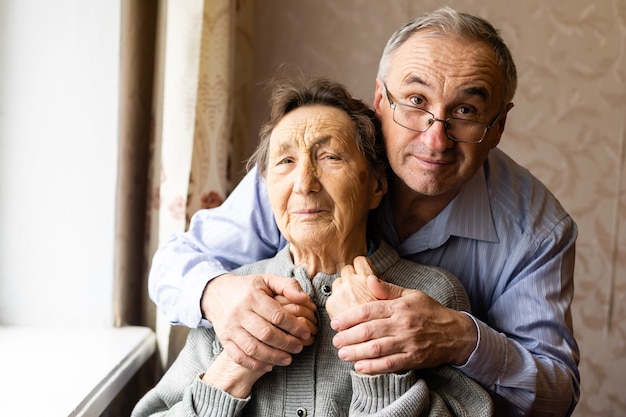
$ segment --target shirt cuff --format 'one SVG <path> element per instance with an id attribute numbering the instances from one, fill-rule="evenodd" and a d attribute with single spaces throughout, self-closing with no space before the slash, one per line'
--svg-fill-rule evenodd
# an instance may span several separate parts
<path id="1" fill-rule="evenodd" d="M 210 322 L 202 317 L 201 305 L 201 301 L 204 290 L 209 282 L 216 277 L 225 273 L 224 269 L 218 269 L 209 263 L 203 262 L 202 266 L 198 265 L 183 278 L 184 284 L 178 302 L 178 306 L 180 322 L 190 328 L 201 327 L 210 327 Z M 181 323 L 171 323 L 175 325 Z"/>
<path id="2" fill-rule="evenodd" d="M 478 334 L 476 347 L 470 355 L 465 364 L 458 366 L 452 365 L 461 371 L 466 375 L 475 380 L 485 387 L 492 388 L 498 381 L 506 363 L 506 336 L 492 329 L 484 323 L 478 320 L 468 313 L 462 312 L 472 319 L 477 329 Z"/>

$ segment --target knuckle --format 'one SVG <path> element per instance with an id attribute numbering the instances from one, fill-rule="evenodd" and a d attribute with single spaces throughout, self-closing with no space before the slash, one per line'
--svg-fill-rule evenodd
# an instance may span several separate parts
<path id="1" fill-rule="evenodd" d="M 272 340 L 275 336 L 274 327 L 272 326 L 265 326 L 260 329 L 259 328 L 258 336 L 259 340 L 266 343 Z"/>
<path id="2" fill-rule="evenodd" d="M 389 357 L 383 359 L 384 369 L 386 369 L 390 371 L 396 371 L 397 369 L 397 365 L 396 361 Z"/>
<path id="3" fill-rule="evenodd" d="M 372 356 L 372 357 L 377 358 L 383 355 L 383 349 L 380 343 L 375 342 L 371 344 L 370 348 L 370 352 Z"/>
<path id="4" fill-rule="evenodd" d="M 362 327 L 363 336 L 365 340 L 369 340 L 373 338 L 374 336 L 374 330 L 372 326 L 368 323 L 365 323 Z"/>
<path id="5" fill-rule="evenodd" d="M 257 356 L 259 351 L 258 346 L 254 343 L 249 343 L 242 347 L 243 352 L 248 356 L 252 357 L 256 357 Z"/>
<path id="6" fill-rule="evenodd" d="M 273 311 L 270 315 L 270 322 L 275 325 L 279 325 L 285 322 L 287 318 L 287 311 L 281 308 L 282 309 L 277 309 Z"/>
<path id="7" fill-rule="evenodd" d="M 247 358 L 243 352 L 237 349 L 233 349 L 235 350 L 228 350 L 228 354 L 231 359 L 238 364 L 242 366 L 246 366 L 247 364 L 246 358 L 247 360 Z"/>

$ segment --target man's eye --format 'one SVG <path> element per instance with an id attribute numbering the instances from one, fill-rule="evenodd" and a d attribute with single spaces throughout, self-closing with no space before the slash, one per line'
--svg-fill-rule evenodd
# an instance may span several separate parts
<path id="1" fill-rule="evenodd" d="M 409 103 L 412 105 L 417 107 L 418 106 L 422 105 L 424 102 L 423 98 L 418 96 L 413 96 L 409 98 Z"/>
<path id="2" fill-rule="evenodd" d="M 477 112 L 475 108 L 471 106 L 459 106 L 455 111 L 455 116 L 453 117 L 467 118 L 473 116 L 475 116 Z"/>

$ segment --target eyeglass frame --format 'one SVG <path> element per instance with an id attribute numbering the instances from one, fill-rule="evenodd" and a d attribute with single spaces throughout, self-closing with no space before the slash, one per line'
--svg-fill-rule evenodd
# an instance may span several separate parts
<path id="1" fill-rule="evenodd" d="M 421 133 L 426 132 L 437 121 L 442 122 L 444 126 L 444 130 L 447 138 L 455 142 L 475 144 L 481 143 L 490 129 L 494 127 L 504 111 L 504 108 L 499 112 L 491 123 L 486 123 L 473 120 L 450 117 L 446 119 L 439 119 L 431 112 L 421 108 L 398 102 L 394 102 L 388 89 L 385 82 L 383 80 L 383 85 L 385 89 L 385 93 L 389 102 L 390 107 L 393 111 L 392 118 L 395 123 L 404 128 L 409 130 Z M 419 130 L 407 127 L 396 121 L 395 116 L 395 110 L 398 105 L 423 112 L 429 114 L 431 117 L 428 122 L 429 123 L 427 128 L 423 130 Z M 460 140 L 449 135 L 448 130 L 450 126 L 450 119 L 480 124 L 484 126 L 484 131 L 480 140 L 478 141 L 470 141 Z"/>

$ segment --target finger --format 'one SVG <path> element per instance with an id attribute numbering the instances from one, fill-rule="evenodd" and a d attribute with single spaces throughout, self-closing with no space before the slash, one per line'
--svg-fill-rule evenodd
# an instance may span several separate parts
<path id="1" fill-rule="evenodd" d="M 377 333 L 377 325 L 371 321 L 366 321 L 351 327 L 337 331 L 332 340 L 333 345 L 338 349 L 366 342 L 378 336 Z"/>
<path id="2" fill-rule="evenodd" d="M 331 320 L 331 328 L 337 331 L 345 331 L 345 330 L 366 322 L 376 319 L 389 317 L 393 314 L 393 310 L 390 304 L 387 300 L 378 300 L 369 302 L 355 306 L 339 314 Z"/>
<path id="3" fill-rule="evenodd" d="M 352 275 L 356 274 L 355 269 L 353 265 L 347 264 L 349 265 L 345 265 L 342 267 L 340 276 L 344 278 L 346 278 Z"/>
<path id="4" fill-rule="evenodd" d="M 296 316 L 304 316 L 313 321 L 317 323 L 317 319 L 315 315 L 317 308 L 313 302 L 309 300 L 305 303 L 301 304 L 293 303 L 292 301 L 281 295 L 277 295 L 273 298 L 284 308 L 290 313 Z"/>
<path id="5" fill-rule="evenodd" d="M 316 324 L 315 324 L 308 320 L 302 317 L 297 318 L 302 321 L 309 329 L 311 333 L 311 337 L 309 339 L 303 340 L 301 341 L 303 345 L 304 346 L 308 346 L 312 345 L 315 341 L 316 336 L 318 331 Z"/>
<path id="6" fill-rule="evenodd" d="M 379 338 L 375 337 L 359 343 L 349 344 L 338 349 L 338 357 L 344 361 L 355 362 L 362 360 L 373 359 L 400 353 L 404 353 L 404 346 L 399 339 L 391 336 L 385 336 Z"/>
<path id="7" fill-rule="evenodd" d="M 303 303 L 310 301 L 310 297 L 302 289 L 300 285 L 295 279 L 273 275 L 263 275 L 263 279 L 268 289 L 274 292 L 270 295 L 282 295 L 295 303 Z"/>
<path id="8" fill-rule="evenodd" d="M 314 312 L 302 306 L 295 304 L 289 304 L 282 307 L 292 314 L 297 318 L 302 318 L 314 324 L 317 324 L 317 318 Z"/>
<path id="9" fill-rule="evenodd" d="M 357 274 L 367 277 L 369 275 L 377 275 L 374 268 L 367 257 L 360 256 L 355 258 L 354 263 L 354 268 Z"/>
<path id="10" fill-rule="evenodd" d="M 249 340 L 243 334 L 238 334 L 243 340 L 235 342 L 245 353 L 262 361 L 271 362 L 270 358 L 266 356 L 259 356 L 269 351 L 263 347 L 265 346 L 281 350 L 293 354 L 298 353 L 303 349 L 302 340 L 306 340 L 310 338 L 310 332 L 306 324 L 302 322 L 279 306 L 282 313 L 290 316 L 295 323 L 301 328 L 305 329 L 307 337 L 297 337 L 284 331 L 280 328 L 265 320 L 262 315 L 252 314 L 248 314 L 242 319 L 241 323 L 243 328 L 254 340 Z M 245 341 L 248 345 L 242 345 Z"/>
<path id="11" fill-rule="evenodd" d="M 354 363 L 354 368 L 357 373 L 371 375 L 398 372 L 413 368 L 410 363 L 409 355 L 403 353 L 399 353 L 378 358 L 361 360 Z"/>
<path id="12" fill-rule="evenodd" d="M 252 370 L 261 370 L 267 372 L 271 370 L 274 365 L 286 366 L 291 363 L 292 358 L 290 354 L 279 349 L 272 348 L 262 343 L 258 340 L 249 335 L 245 336 L 241 334 L 235 339 L 222 342 L 224 348 L 231 359 L 242 366 Z"/>
<path id="13" fill-rule="evenodd" d="M 308 328 L 301 323 L 295 316 L 286 310 L 273 298 L 268 297 L 259 300 L 253 307 L 253 311 L 265 321 L 272 325 L 268 328 L 267 326 L 258 326 L 257 328 L 261 331 L 268 332 L 271 337 L 277 335 L 273 330 L 273 326 L 283 331 L 300 339 L 307 339 L 311 336 Z M 275 342 L 271 339 L 260 339 L 272 346 L 276 346 Z M 253 335 L 258 335 L 258 329 Z M 301 301 L 306 302 L 306 300 Z"/>
<path id="14" fill-rule="evenodd" d="M 374 275 L 370 275 L 367 279 L 367 286 L 369 290 L 373 296 L 380 300 L 390 300 L 394 299 L 399 298 L 405 294 L 407 290 L 404 288 L 381 280 Z"/>

